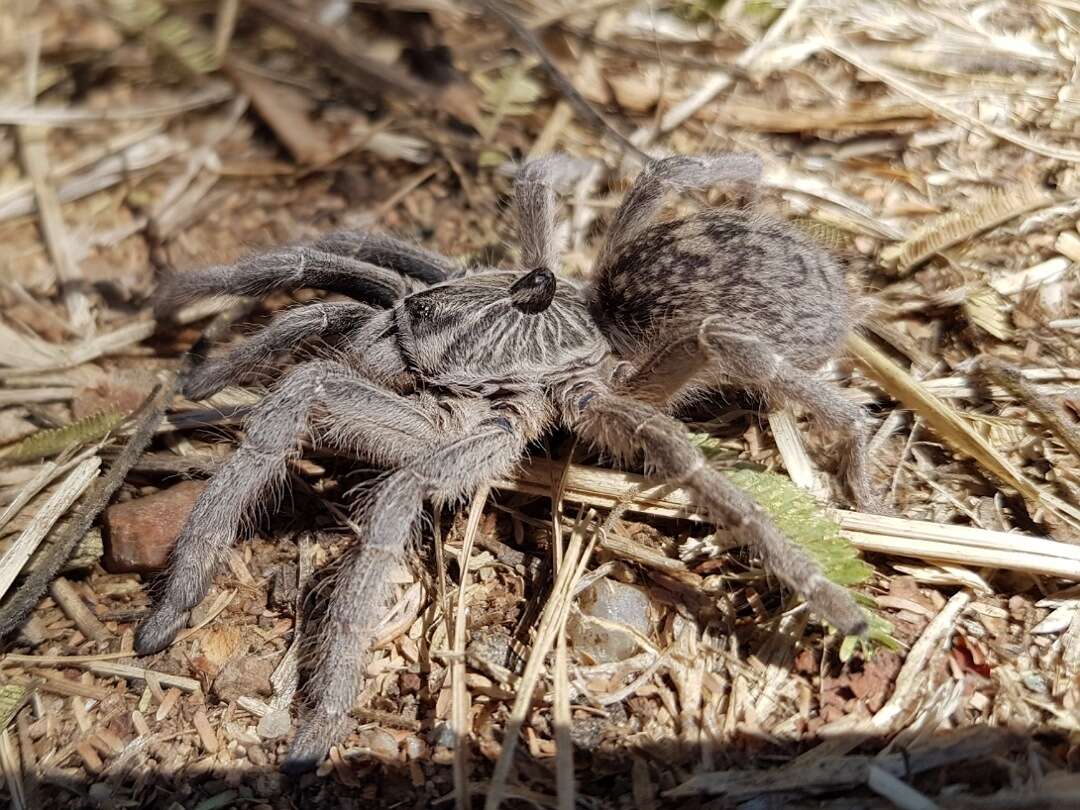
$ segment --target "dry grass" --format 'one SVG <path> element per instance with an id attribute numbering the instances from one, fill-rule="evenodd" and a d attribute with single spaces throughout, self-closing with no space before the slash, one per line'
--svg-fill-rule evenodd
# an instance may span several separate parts
<path id="1" fill-rule="evenodd" d="M 899 516 L 887 519 L 844 510 L 829 445 L 797 411 L 765 415 L 739 398 L 696 415 L 719 464 L 781 471 L 812 493 L 874 568 L 866 592 L 902 647 L 867 657 L 818 624 L 745 553 L 692 513 L 684 492 L 607 465 L 558 435 L 512 478 L 478 494 L 466 514 L 436 516 L 434 549 L 399 580 L 400 598 L 383 623 L 353 732 L 315 774 L 288 786 L 275 772 L 305 688 L 296 619 L 324 569 L 352 542 L 347 495 L 359 474 L 341 460 L 314 453 L 294 467 L 294 499 L 238 549 L 191 626 L 159 657 L 132 658 L 133 627 L 149 598 L 143 577 L 110 573 L 80 550 L 0 658 L 0 775 L 11 806 L 325 806 L 654 807 L 1080 807 L 1080 339 L 1080 153 L 1075 148 L 1080 5 L 1069 0 L 995 3 L 942 0 L 602 2 L 515 5 L 577 87 L 639 146 L 657 151 L 756 150 L 767 160 L 765 200 L 845 255 L 871 312 L 843 358 L 822 371 L 874 414 L 876 480 Z M 158 330 L 145 303 L 159 271 L 191 267 L 338 227 L 383 227 L 447 253 L 500 262 L 514 243 L 505 212 L 511 160 L 560 148 L 598 159 L 571 199 L 569 272 L 587 272 L 596 236 L 629 175 L 612 141 L 590 128 L 497 23 L 447 0 L 405 4 L 211 0 L 14 0 L 0 9 L 0 581 L 17 589 L 44 549 L 71 536 L 72 507 L 133 432 L 58 432 L 74 442 L 52 461 L 3 461 L 5 446 L 106 412 L 132 413 L 228 301 L 192 307 Z M 221 463 L 256 392 L 232 388 L 207 403 L 178 402 L 115 497 L 135 499 Z M 590 615 L 590 586 L 603 581 L 637 587 L 651 605 L 641 628 Z M 631 650 L 610 661 L 596 657 L 583 626 Z M 312 293 L 273 297 L 251 314 L 255 321 Z"/>

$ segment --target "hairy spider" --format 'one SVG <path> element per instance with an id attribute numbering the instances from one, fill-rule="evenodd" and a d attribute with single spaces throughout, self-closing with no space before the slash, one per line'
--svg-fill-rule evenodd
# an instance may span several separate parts
<path id="1" fill-rule="evenodd" d="M 531 442 L 559 423 L 610 456 L 630 461 L 642 455 L 651 474 L 689 489 L 700 509 L 758 553 L 769 570 L 806 599 L 812 609 L 845 634 L 865 632 L 865 617 L 847 590 L 825 579 L 815 561 L 778 531 L 760 508 L 703 459 L 683 423 L 669 415 L 675 403 L 721 382 L 800 404 L 824 427 L 838 431 L 847 482 L 858 504 L 873 507 L 865 466 L 866 427 L 861 410 L 811 373 L 837 351 L 850 324 L 850 300 L 841 266 L 810 240 L 781 221 L 749 208 L 710 209 L 675 221 L 654 222 L 667 191 L 756 183 L 762 169 L 758 157 L 732 154 L 713 157 L 673 157 L 654 161 L 639 175 L 615 214 L 588 284 L 558 278 L 556 191 L 581 171 L 581 162 L 558 155 L 525 164 L 513 186 L 520 241 L 519 269 L 472 269 L 387 236 L 346 232 L 252 256 L 234 265 L 175 275 L 159 300 L 169 304 L 215 294 L 257 295 L 311 286 L 365 301 L 316 303 L 287 312 L 233 353 L 210 361 L 187 380 L 185 394 L 197 400 L 249 375 L 258 365 L 311 339 L 339 340 L 331 359 L 313 359 L 295 366 L 247 418 L 243 442 L 201 495 L 178 540 L 162 594 L 137 630 L 136 652 L 150 654 L 168 645 L 207 590 L 249 513 L 277 495 L 302 437 L 389 470 L 366 490 L 356 516 L 365 537 L 335 580 L 311 687 L 315 703 L 292 742 L 285 770 L 301 770 L 316 764 L 345 732 L 375 628 L 392 594 L 391 572 L 401 564 L 419 527 L 426 499 L 438 507 L 466 498 L 484 483 L 510 475 Z"/>

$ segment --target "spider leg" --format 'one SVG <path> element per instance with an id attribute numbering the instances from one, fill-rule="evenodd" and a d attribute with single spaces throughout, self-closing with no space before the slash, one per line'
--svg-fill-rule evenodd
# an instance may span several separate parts
<path id="1" fill-rule="evenodd" d="M 155 314 L 163 319 L 178 305 L 202 298 L 218 295 L 263 296 L 276 290 L 292 290 L 309 287 L 338 293 L 385 308 L 410 292 L 416 283 L 397 272 L 358 260 L 303 245 L 273 249 L 247 257 L 232 265 L 220 265 L 193 271 L 171 274 L 155 295 Z"/>
<path id="2" fill-rule="evenodd" d="M 514 185 L 515 207 L 517 214 L 522 267 L 527 270 L 544 267 L 554 272 L 559 268 L 560 251 L 556 239 L 557 224 L 556 192 L 565 189 L 588 170 L 590 163 L 562 154 L 553 154 L 526 163 L 518 170 Z"/>
<path id="3" fill-rule="evenodd" d="M 463 275 L 464 270 L 456 261 L 389 235 L 364 231 L 345 230 L 330 233 L 315 240 L 312 245 L 315 249 L 365 262 L 389 269 L 418 280 L 426 284 L 434 284 Z"/>
<path id="4" fill-rule="evenodd" d="M 842 438 L 840 447 L 841 469 L 855 503 L 861 510 L 876 513 L 888 511 L 873 492 L 868 467 L 869 424 L 864 410 L 846 399 L 834 383 L 815 378 L 792 363 L 751 333 L 733 331 L 715 317 L 704 320 L 697 334 L 676 339 L 657 352 L 626 382 L 624 390 L 635 397 L 662 409 L 699 383 L 706 383 L 719 377 L 766 396 L 795 401 L 804 407 L 822 428 L 838 433 Z"/>
<path id="5" fill-rule="evenodd" d="M 674 156 L 657 160 L 643 169 L 625 196 L 614 217 L 596 263 L 597 273 L 602 274 L 624 246 L 649 226 L 660 209 L 668 193 L 704 189 L 723 184 L 754 187 L 760 179 L 763 167 L 761 159 L 756 155 L 745 153 L 729 153 L 713 156 Z"/>
<path id="6" fill-rule="evenodd" d="M 767 568 L 794 590 L 804 596 L 813 611 L 845 634 L 862 634 L 866 629 L 866 618 L 848 590 L 827 579 L 816 562 L 800 547 L 781 534 L 759 505 L 737 488 L 725 475 L 709 466 L 701 452 L 690 439 L 686 426 L 653 406 L 597 385 L 576 388 L 566 408 L 571 426 L 583 438 L 620 458 L 632 458 L 643 452 L 653 473 L 689 490 L 706 513 L 729 530 L 736 540 L 753 548 L 760 554 Z"/>
<path id="7" fill-rule="evenodd" d="M 243 524 L 259 506 L 275 501 L 287 475 L 287 462 L 300 454 L 299 438 L 305 433 L 317 408 L 321 423 L 334 426 L 319 437 L 322 444 L 383 463 L 401 464 L 415 456 L 434 435 L 453 436 L 472 426 L 475 419 L 467 410 L 449 414 L 433 400 L 406 399 L 374 385 L 339 363 L 315 360 L 296 367 L 252 413 L 245 424 L 246 439 L 212 479 L 196 503 L 173 551 L 164 591 L 136 632 L 135 649 L 142 655 L 165 648 L 186 621 L 188 612 L 204 598 L 213 576 L 226 557 Z"/>
<path id="8" fill-rule="evenodd" d="M 287 352 L 306 340 L 336 336 L 353 332 L 369 320 L 378 311 L 364 304 L 345 302 L 319 302 L 297 308 L 278 316 L 266 327 L 240 346 L 222 357 L 212 358 L 194 370 L 184 384 L 184 396 L 197 400 L 209 397 L 229 384 L 249 380 L 254 372 L 266 363 L 276 354 Z"/>
<path id="9" fill-rule="evenodd" d="M 409 541 L 416 534 L 425 498 L 439 504 L 456 501 L 485 483 L 508 474 L 523 455 L 528 439 L 537 431 L 529 422 L 540 406 L 540 402 L 513 410 L 492 411 L 469 435 L 442 443 L 382 478 L 365 500 L 359 519 L 366 540 L 337 577 L 332 595 L 311 690 L 317 697 L 314 709 L 305 719 L 293 741 L 282 770 L 295 774 L 314 767 L 344 734 L 349 715 L 362 687 L 362 674 L 375 630 L 392 594 L 391 573 L 404 560 Z"/>

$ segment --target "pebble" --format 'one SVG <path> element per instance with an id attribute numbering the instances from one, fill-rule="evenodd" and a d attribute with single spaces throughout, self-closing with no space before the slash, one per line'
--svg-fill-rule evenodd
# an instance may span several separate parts
<path id="1" fill-rule="evenodd" d="M 271 695 L 273 690 L 270 679 L 275 667 L 274 660 L 270 658 L 241 655 L 226 661 L 213 682 L 212 691 L 224 701 L 234 701 L 243 696 L 257 695 L 265 697 Z"/>
<path id="2" fill-rule="evenodd" d="M 111 573 L 154 573 L 165 568 L 169 555 L 196 500 L 205 488 L 206 483 L 190 481 L 181 483 L 151 495 L 110 506 L 104 514 L 104 538 L 105 554 L 102 565 Z"/>
<path id="3" fill-rule="evenodd" d="M 291 729 L 291 720 L 287 710 L 277 709 L 261 718 L 257 727 L 257 732 L 260 737 L 264 739 L 276 739 L 285 736 Z"/>

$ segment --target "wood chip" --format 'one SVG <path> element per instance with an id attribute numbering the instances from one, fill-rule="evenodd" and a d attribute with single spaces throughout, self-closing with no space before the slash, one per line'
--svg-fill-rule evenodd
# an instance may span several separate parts
<path id="1" fill-rule="evenodd" d="M 210 754 L 215 754 L 218 750 L 218 743 L 216 734 L 210 723 L 204 710 L 201 708 L 194 713 L 193 722 L 204 749 Z"/>
<path id="2" fill-rule="evenodd" d="M 85 604 L 70 582 L 63 577 L 57 577 L 51 584 L 49 590 L 50 594 L 64 613 L 73 620 L 84 636 L 95 641 L 102 642 L 107 641 L 114 636 L 97 618 Z"/>

